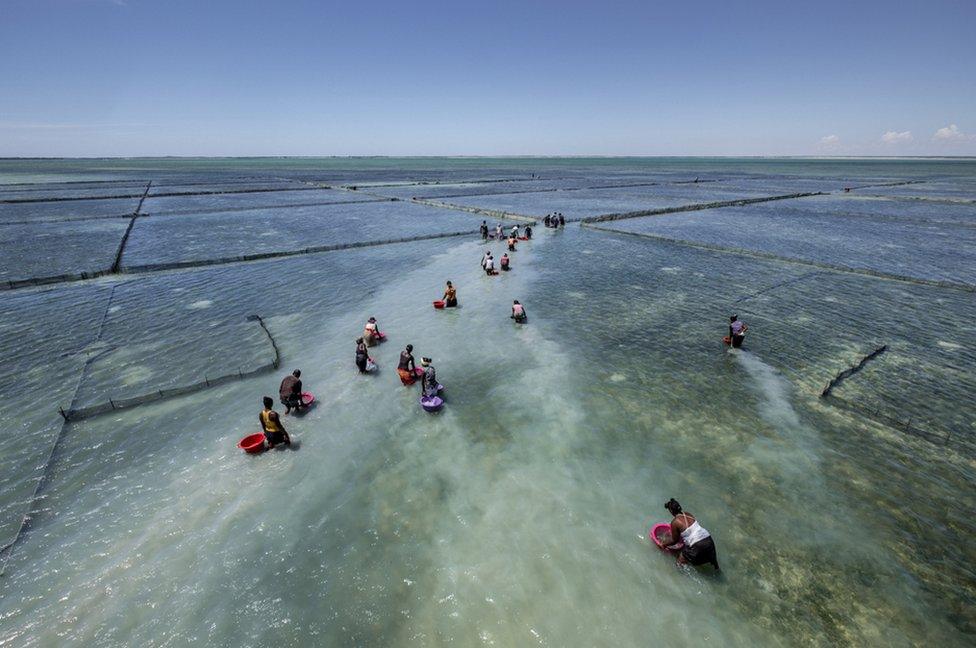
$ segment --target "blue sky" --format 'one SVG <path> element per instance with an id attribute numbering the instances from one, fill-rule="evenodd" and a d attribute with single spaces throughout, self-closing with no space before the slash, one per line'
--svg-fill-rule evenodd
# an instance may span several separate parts
<path id="1" fill-rule="evenodd" d="M 0 0 L 0 156 L 189 155 L 586 155 L 976 155 L 976 0 L 876 1 L 632 1 L 373 2 L 182 0 Z"/>

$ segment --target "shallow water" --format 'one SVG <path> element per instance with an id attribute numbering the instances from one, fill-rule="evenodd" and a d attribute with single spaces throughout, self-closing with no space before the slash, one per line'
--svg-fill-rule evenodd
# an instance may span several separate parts
<path id="1" fill-rule="evenodd" d="M 570 226 L 519 244 L 511 272 L 487 278 L 477 264 L 485 247 L 475 236 L 424 241 L 185 271 L 119 277 L 0 294 L 3 415 L 19 442 L 3 444 L 2 530 L 12 538 L 37 480 L 46 473 L 28 530 L 3 558 L 0 640 L 5 645 L 646 645 L 651 637 L 670 644 L 771 645 L 968 645 L 976 629 L 974 407 L 976 330 L 973 293 L 829 271 Z M 764 174 L 763 184 L 788 186 L 804 170 L 816 183 L 973 173 L 971 167 L 916 163 L 758 164 L 751 161 L 482 161 L 322 162 L 170 161 L 65 162 L 65 178 L 141 177 L 148 171 L 174 183 L 220 183 L 245 173 L 346 183 L 512 178 L 533 169 L 593 186 L 642 176 Z M 62 429 L 56 407 L 195 382 L 201 373 L 265 361 L 268 350 L 247 315 L 262 315 L 282 354 L 280 371 L 69 424 Z M 259 402 L 296 365 L 319 402 L 307 415 L 284 419 L 298 448 L 245 457 L 234 444 L 257 426 Z M 678 567 L 645 538 L 669 497 L 677 497 L 715 536 L 723 574 Z M 406 342 L 433 358 L 448 399 L 443 413 L 428 416 L 394 374 L 396 355 Z M 379 374 L 360 377 L 353 368 L 353 340 L 372 314 L 391 339 L 373 350 Z M 835 400 L 818 398 L 822 384 L 882 342 L 891 349 L 839 386 Z M 341 214 L 371 213 L 380 226 L 402 228 L 397 202 L 329 207 Z M 751 324 L 745 350 L 729 352 L 720 342 L 731 309 Z M 458 286 L 461 309 L 437 311 L 429 307 L 449 278 Z M 936 211 L 883 211 L 885 217 L 955 222 L 966 216 Z M 55 177 L 57 168 L 46 162 L 9 172 L 12 179 Z M 507 317 L 513 298 L 526 304 L 530 323 L 519 327 Z M 438 216 L 478 226 L 480 215 L 444 211 Z M 664 195 L 640 191 L 619 199 L 647 204 Z M 214 236 L 209 254 L 224 257 L 227 238 Z M 192 221 L 194 216 L 164 216 L 158 223 Z M 962 260 L 947 244 L 943 263 Z M 285 207 L 280 223 L 296 222 Z M 907 430 L 891 422 L 914 418 Z"/>

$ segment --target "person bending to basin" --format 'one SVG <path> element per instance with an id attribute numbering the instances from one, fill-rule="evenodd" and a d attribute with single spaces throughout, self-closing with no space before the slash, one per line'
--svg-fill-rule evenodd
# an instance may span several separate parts
<path id="1" fill-rule="evenodd" d="M 364 327 L 363 336 L 366 345 L 369 347 L 375 346 L 380 341 L 380 330 L 379 332 L 377 321 L 375 317 L 370 317 Z"/>
<path id="2" fill-rule="evenodd" d="M 514 236 L 510 236 L 507 240 L 508 250 L 513 252 L 516 251 L 516 244 L 517 238 Z"/>
<path id="3" fill-rule="evenodd" d="M 263 399 L 264 409 L 259 413 L 259 417 L 269 448 L 272 448 L 281 443 L 286 445 L 290 445 L 290 438 L 283 425 L 278 414 L 273 408 L 273 398 L 266 396 Z"/>
<path id="4" fill-rule="evenodd" d="M 445 307 L 457 307 L 457 289 L 453 286 L 451 281 L 446 281 L 446 288 L 443 297 L 445 303 Z"/>
<path id="5" fill-rule="evenodd" d="M 510 270 L 510 259 L 507 254 L 508 253 L 504 253 L 500 259 L 500 268 L 502 271 L 506 271 Z"/>
<path id="6" fill-rule="evenodd" d="M 523 305 L 522 306 L 518 300 L 514 300 L 512 308 L 512 313 L 511 318 L 515 320 L 515 322 L 520 323 L 524 323 L 528 317 Z"/>
<path id="7" fill-rule="evenodd" d="M 709 532 L 699 524 L 696 518 L 690 513 L 683 511 L 681 505 L 672 497 L 664 506 L 674 517 L 670 523 L 670 532 L 662 539 L 662 543 L 666 546 L 674 544 L 680 541 L 685 544 L 678 554 L 677 560 L 681 564 L 701 565 L 712 564 L 718 572 L 719 568 L 715 546 Z"/>
<path id="8" fill-rule="evenodd" d="M 401 381 L 404 385 L 412 385 L 416 379 L 416 370 L 414 358 L 412 355 L 413 346 L 409 343 L 400 355 L 397 371 L 400 377 Z"/>
<path id="9" fill-rule="evenodd" d="M 737 319 L 737 315 L 730 316 L 729 335 L 732 347 L 740 349 L 744 340 L 745 333 L 748 329 L 748 326 L 743 322 Z"/>
<path id="10" fill-rule="evenodd" d="M 423 367 L 422 382 L 422 395 L 426 397 L 432 397 L 437 395 L 438 391 L 438 385 L 436 376 L 436 372 L 431 359 L 427 357 L 423 357 L 421 363 Z"/>
<path id="11" fill-rule="evenodd" d="M 285 377 L 280 384 L 279 393 L 281 402 L 286 408 L 285 414 L 289 415 L 292 409 L 297 411 L 305 407 L 302 397 L 302 382 L 300 379 L 301 371 L 297 369 L 290 375 Z"/>

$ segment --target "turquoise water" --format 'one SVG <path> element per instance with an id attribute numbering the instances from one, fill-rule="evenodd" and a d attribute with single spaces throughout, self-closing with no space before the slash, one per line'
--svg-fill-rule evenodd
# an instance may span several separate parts
<path id="1" fill-rule="evenodd" d="M 0 412 L 6 420 L 0 522 L 5 544 L 0 615 L 0 645 L 548 645 L 552 646 L 687 645 L 970 645 L 976 630 L 975 478 L 976 300 L 971 291 L 912 282 L 948 276 L 971 281 L 967 230 L 976 163 L 969 161 L 626 159 L 415 159 L 0 161 L 0 183 L 142 181 L 181 188 L 267 186 L 285 180 L 342 187 L 414 182 L 458 184 L 467 206 L 489 209 L 500 197 L 487 180 L 569 191 L 512 194 L 545 211 L 546 199 L 652 206 L 688 196 L 687 186 L 667 183 L 701 177 L 703 194 L 752 195 L 921 179 L 952 195 L 953 202 L 866 199 L 882 190 L 734 207 L 731 230 L 703 211 L 603 223 L 616 229 L 646 229 L 691 245 L 570 225 L 520 244 L 509 273 L 487 278 L 477 264 L 487 245 L 468 235 L 173 271 L 127 274 L 0 292 Z M 435 236 L 498 221 L 495 216 L 410 204 L 411 195 L 443 195 L 452 188 L 428 184 L 395 189 L 401 201 L 287 208 L 256 192 L 252 210 L 196 211 L 136 219 L 124 258 L 209 260 L 240 253 L 261 232 L 260 250 L 387 239 L 386 232 Z M 256 428 L 261 399 L 295 366 L 319 401 L 305 417 L 284 419 L 298 447 L 250 458 L 234 444 Z M 645 538 L 670 496 L 679 499 L 714 534 L 723 573 L 678 567 Z M 25 278 L 102 264 L 105 235 L 42 239 L 26 225 L 0 225 L 13 247 L 34 245 L 30 264 L 9 256 L 0 269 Z M 261 315 L 281 354 L 280 370 L 63 425 L 57 408 L 142 396 L 266 364 L 274 353 L 249 315 Z M 443 413 L 428 416 L 393 372 L 398 351 L 407 343 L 433 358 L 448 398 Z M 373 352 L 379 374 L 360 377 L 353 366 L 353 341 L 372 314 L 390 338 Z M 734 310 L 751 325 L 745 351 L 729 353 L 719 341 Z M 736 234 L 735 213 L 757 233 L 727 246 L 776 252 L 778 260 L 718 250 Z M 881 344 L 888 349 L 822 399 L 823 385 Z M 837 259 L 902 276 L 902 280 L 810 266 Z M 461 309 L 437 312 L 430 307 L 449 278 L 458 286 Z M 920 228 L 941 242 L 892 256 L 878 248 L 909 243 Z M 526 304 L 530 323 L 517 327 L 507 316 L 513 298 Z M 16 187 L 48 196 L 72 185 Z M 643 179 L 663 185 L 604 190 Z"/>

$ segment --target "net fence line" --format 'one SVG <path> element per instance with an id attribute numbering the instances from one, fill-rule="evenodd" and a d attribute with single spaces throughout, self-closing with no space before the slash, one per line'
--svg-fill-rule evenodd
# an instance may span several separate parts
<path id="1" fill-rule="evenodd" d="M 943 280 L 927 279 L 878 271 L 866 268 L 860 268 L 796 258 L 761 251 L 674 238 L 643 232 L 635 232 L 600 226 L 583 220 L 581 226 L 596 230 L 658 241 L 664 243 L 724 253 L 778 261 L 838 272 L 868 276 L 892 281 L 957 290 L 967 292 L 976 292 L 976 284 Z"/>
<path id="2" fill-rule="evenodd" d="M 879 183 L 873 183 L 848 187 L 844 187 L 844 192 L 846 192 L 868 188 L 883 187 L 888 187 L 903 186 L 915 184 L 923 184 L 927 182 L 924 180 L 909 180 L 905 181 L 898 181 Z"/>
<path id="3" fill-rule="evenodd" d="M 125 266 L 120 269 L 119 274 L 145 274 L 163 271 L 250 262 L 343 250 L 378 246 L 464 236 L 470 236 L 478 233 L 477 229 L 461 231 L 431 234 L 381 240 L 317 246 L 285 251 L 276 251 L 210 259 L 171 262 Z"/>
<path id="4" fill-rule="evenodd" d="M 677 206 L 608 214 L 584 218 L 580 221 L 582 225 L 643 217 L 712 209 L 727 207 L 743 206 L 752 204 L 824 195 L 829 195 L 825 192 L 799 192 L 796 193 L 718 201 L 703 203 L 695 203 Z"/>
<path id="5" fill-rule="evenodd" d="M 826 398 L 831 395 L 833 389 L 844 380 L 862 370 L 867 363 L 884 353 L 889 348 L 886 343 L 875 348 L 869 353 L 863 356 L 855 363 L 849 367 L 837 373 L 825 386 L 818 395 L 822 398 Z"/>
<path id="6" fill-rule="evenodd" d="M 133 228 L 137 219 L 140 215 L 140 211 L 153 182 L 149 180 L 146 187 L 121 239 L 112 265 L 108 272 L 112 274 L 118 273 L 120 268 L 125 248 Z"/>
<path id="7" fill-rule="evenodd" d="M 0 563 L 0 578 L 4 575 L 9 560 L 14 548 L 23 536 L 30 526 L 37 502 L 41 494 L 41 490 L 48 479 L 52 465 L 57 455 L 57 451 L 67 430 L 68 420 L 64 418 L 52 444 L 41 473 L 37 480 L 22 517 L 21 522 L 11 540 L 1 547 L 2 563 Z M 115 292 L 116 286 L 112 286 L 109 293 L 96 334 L 93 338 L 91 343 L 96 344 L 100 341 L 103 335 Z M 101 353 L 90 354 L 79 373 L 72 397 L 72 401 L 76 400 L 91 365 Z"/>

